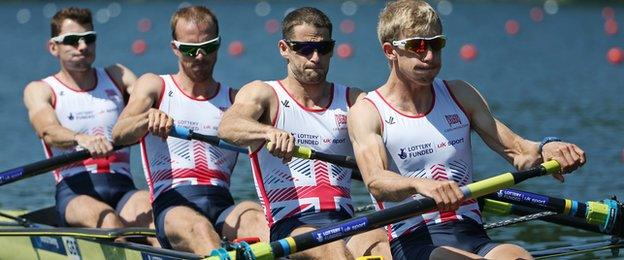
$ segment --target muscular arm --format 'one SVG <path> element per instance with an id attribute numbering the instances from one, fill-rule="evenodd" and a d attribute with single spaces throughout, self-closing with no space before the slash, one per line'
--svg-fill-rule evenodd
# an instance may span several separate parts
<path id="1" fill-rule="evenodd" d="M 150 110 L 157 110 L 152 108 L 160 98 L 161 91 L 163 87 L 163 82 L 159 76 L 149 73 L 142 76 L 136 81 L 134 89 L 127 106 L 125 107 L 113 129 L 113 142 L 118 145 L 122 145 L 135 143 L 147 133 L 150 120 Z M 167 132 L 164 128 L 163 132 Z"/>
<path id="2" fill-rule="evenodd" d="M 539 143 L 525 139 L 515 133 L 505 125 L 494 117 L 484 99 L 476 89 L 465 82 L 461 81 L 451 81 L 448 86 L 468 115 L 473 129 L 477 132 L 488 146 L 512 164 L 518 169 L 525 169 L 536 165 L 542 162 L 544 158 L 557 160 L 561 164 L 564 171 L 568 172 L 574 170 L 585 162 L 584 152 L 579 148 L 572 144 L 560 142 L 556 144 L 548 144 L 544 146 L 544 151 L 540 154 L 539 147 Z M 554 176 L 561 180 L 561 176 Z"/>
<path id="3" fill-rule="evenodd" d="M 41 81 L 36 81 L 29 84 L 24 91 L 23 101 L 28 111 L 29 118 L 32 125 L 38 136 L 48 145 L 63 148 L 71 148 L 77 145 L 76 139 L 77 133 L 66 128 L 61 125 L 56 116 L 53 106 L 53 93 L 50 87 L 45 83 Z"/>
<path id="4" fill-rule="evenodd" d="M 121 64 L 116 64 L 110 66 L 106 68 L 107 73 L 110 75 L 113 80 L 121 89 L 122 93 L 124 96 L 126 101 L 128 101 L 128 98 L 132 92 L 132 89 L 137 79 L 136 75 L 129 69 Z"/>
<path id="5" fill-rule="evenodd" d="M 463 196 L 456 183 L 449 181 L 437 181 L 421 178 L 408 178 L 388 170 L 388 160 L 386 151 L 381 132 L 381 124 L 377 111 L 369 101 L 364 100 L 356 103 L 350 110 L 348 116 L 348 126 L 349 134 L 353 147 L 357 163 L 366 186 L 369 191 L 376 199 L 386 201 L 401 201 L 414 194 L 419 193 L 435 199 L 438 205 L 441 210 L 448 210 L 457 208 Z"/>
<path id="6" fill-rule="evenodd" d="M 220 124 L 218 132 L 219 137 L 236 144 L 243 146 L 250 146 L 252 150 L 256 150 L 265 141 L 269 139 L 267 136 L 275 128 L 270 125 L 272 117 L 275 113 L 277 102 L 274 92 L 269 85 L 260 81 L 254 81 L 241 88 L 236 95 L 234 103 L 225 113 Z"/>

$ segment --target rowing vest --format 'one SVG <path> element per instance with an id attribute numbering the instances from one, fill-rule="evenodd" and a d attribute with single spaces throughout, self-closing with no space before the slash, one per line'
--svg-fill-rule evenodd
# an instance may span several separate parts
<path id="1" fill-rule="evenodd" d="M 353 216 L 353 209 L 350 193 L 351 170 L 334 165 L 323 161 L 294 158 L 287 164 L 283 164 L 281 159 L 273 156 L 262 147 L 250 155 L 256 189 L 270 226 L 282 219 L 294 216 L 300 213 L 309 213 L 333 211 L 344 211 Z M 319 109 L 312 109 L 304 107 L 289 94 L 280 81 L 265 82 L 272 87 L 276 94 L 279 102 L 276 117 L 273 122 L 273 126 L 291 133 L 295 140 L 295 145 L 310 147 L 319 152 L 344 155 L 352 155 L 353 151 L 348 135 L 346 118 L 348 110 L 348 88 L 342 85 L 333 85 L 331 101 L 327 108 Z"/>
<path id="2" fill-rule="evenodd" d="M 370 92 L 365 99 L 371 102 L 377 109 L 382 123 L 382 136 L 388 157 L 388 169 L 403 176 L 414 178 L 425 178 L 437 180 L 453 180 L 461 186 L 472 183 L 472 163 L 469 120 L 448 89 L 445 82 L 436 78 L 432 86 L 434 100 L 430 111 L 423 116 L 409 116 L 398 111 L 382 97 L 378 91 Z M 475 200 L 466 200 L 457 211 L 442 212 L 434 210 L 418 216 L 392 224 L 387 227 L 389 239 L 394 239 L 400 236 L 409 234 L 418 228 L 428 225 L 463 219 L 467 217 L 481 223 L 481 214 Z M 386 202 L 373 199 L 378 210 L 391 207 L 412 200 L 415 195 L 401 202 Z"/>
<path id="3" fill-rule="evenodd" d="M 112 129 L 125 105 L 122 93 L 104 69 L 95 68 L 96 76 L 96 86 L 92 90 L 86 91 L 71 89 L 53 75 L 42 80 L 51 87 L 55 97 L 53 106 L 57 118 L 62 126 L 77 133 L 89 135 L 104 135 L 110 142 L 112 138 Z M 80 173 L 86 172 L 94 174 L 121 174 L 131 178 L 129 159 L 130 147 L 113 152 L 110 156 L 102 158 L 92 158 L 65 166 L 54 170 L 55 182 L 59 183 L 64 178 Z M 73 152 L 84 148 L 77 146 L 71 149 L 62 149 L 48 145 L 42 141 L 47 158 Z"/>
<path id="4" fill-rule="evenodd" d="M 231 174 L 236 162 L 238 153 L 222 149 L 207 143 L 195 140 L 188 140 L 170 137 L 165 140 L 148 132 L 141 140 L 141 148 L 144 171 L 150 191 L 152 201 L 163 192 L 176 187 L 186 185 L 209 185 L 229 188 Z M 198 99 L 187 96 L 179 87 L 171 75 L 160 75 L 164 85 L 160 95 L 160 100 L 156 108 L 162 111 L 174 119 L 175 125 L 185 127 L 199 134 L 216 135 L 224 111 L 231 106 L 230 95 L 230 88 L 220 86 L 215 96 L 207 99 Z"/>

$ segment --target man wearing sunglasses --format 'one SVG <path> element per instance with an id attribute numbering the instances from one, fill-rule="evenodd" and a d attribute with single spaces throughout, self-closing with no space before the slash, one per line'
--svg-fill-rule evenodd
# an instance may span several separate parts
<path id="1" fill-rule="evenodd" d="M 334 44 L 331 38 L 332 25 L 328 17 L 318 9 L 305 7 L 290 12 L 282 22 L 283 39 L 278 42 L 279 53 L 286 60 L 287 74 L 284 79 L 273 81 L 254 81 L 244 86 L 236 97 L 234 104 L 225 114 L 219 129 L 219 136 L 231 142 L 250 147 L 251 151 L 250 157 L 258 194 L 263 203 L 265 214 L 270 226 L 272 241 L 323 227 L 329 224 L 353 217 L 353 207 L 350 194 L 351 170 L 322 161 L 292 158 L 294 145 L 304 145 L 325 153 L 349 155 L 353 152 L 347 135 L 346 115 L 350 105 L 363 95 L 361 90 L 326 81 Z M 351 237 L 346 241 L 338 241 L 293 255 L 293 258 L 301 257 L 312 259 L 346 259 L 367 254 L 390 256 L 389 244 L 382 229 Z M 268 150 L 263 147 L 268 141 Z"/>
<path id="2" fill-rule="evenodd" d="M 176 74 L 166 75 L 145 74 L 139 78 L 129 102 L 113 132 L 114 142 L 122 144 L 141 142 L 144 170 L 151 194 L 154 212 L 157 236 L 163 247 L 192 252 L 201 255 L 210 254 L 212 250 L 220 247 L 221 237 L 231 240 L 246 237 L 257 237 L 264 241 L 268 241 L 268 229 L 261 206 L 257 203 L 247 201 L 235 204 L 229 189 L 231 174 L 239 154 L 196 140 L 184 140 L 167 136 L 174 123 L 202 134 L 215 135 L 224 110 L 230 107 L 235 91 L 213 79 L 213 72 L 220 43 L 217 17 L 208 9 L 200 6 L 192 6 L 176 10 L 171 20 L 172 40 L 171 45 L 173 53 L 177 56 L 179 70 Z"/>
<path id="3" fill-rule="evenodd" d="M 121 65 L 117 64 L 104 69 L 91 67 L 95 58 L 96 34 L 94 30 L 90 10 L 70 7 L 57 12 L 51 22 L 52 37 L 48 43 L 49 52 L 58 59 L 61 67 L 59 72 L 40 81 L 33 81 L 24 90 L 24 100 L 32 125 L 43 142 L 46 156 L 51 157 L 83 149 L 89 150 L 93 158 L 55 170 L 54 174 L 56 182 L 56 206 L 61 226 L 72 226 L 98 228 L 146 227 L 152 224 L 152 215 L 148 192 L 136 190 L 130 171 L 129 157 L 130 148 L 114 151 L 111 142 L 111 130 L 123 108 L 136 78 L 132 71 Z"/>
<path id="4" fill-rule="evenodd" d="M 436 77 L 441 67 L 441 51 L 445 44 L 441 21 L 432 7 L 424 1 L 402 0 L 388 3 L 379 16 L 378 35 L 383 52 L 390 66 L 390 73 L 386 83 L 355 104 L 349 112 L 348 126 L 357 161 L 367 187 L 379 208 L 386 208 L 411 199 L 418 194 L 433 198 L 439 209 L 387 226 L 394 259 L 463 259 L 467 258 L 510 259 L 532 259 L 531 255 L 524 249 L 516 245 L 494 243 L 483 229 L 480 211 L 475 200 L 465 200 L 459 187 L 472 182 L 472 161 L 470 139 L 470 131 L 475 130 L 489 147 L 500 154 L 518 169 L 524 169 L 553 158 L 560 163 L 564 172 L 571 172 L 585 163 L 584 152 L 574 144 L 566 143 L 557 138 L 545 138 L 541 144 L 524 139 L 513 132 L 493 116 L 485 101 L 475 88 L 463 81 L 445 81 Z M 558 174 L 556 178 L 563 181 L 562 175 Z"/>

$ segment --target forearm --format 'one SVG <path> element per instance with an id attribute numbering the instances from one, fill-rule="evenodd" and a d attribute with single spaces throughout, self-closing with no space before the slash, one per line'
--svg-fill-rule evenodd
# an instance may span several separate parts
<path id="1" fill-rule="evenodd" d="M 147 112 L 141 114 L 124 118 L 120 118 L 114 127 L 112 135 L 114 145 L 127 145 L 136 143 L 147 133 L 148 129 L 148 119 Z"/>
<path id="2" fill-rule="evenodd" d="M 59 125 L 58 125 L 48 127 L 41 132 L 40 136 L 45 143 L 50 146 L 66 149 L 72 148 L 77 145 L 76 137 L 77 133 Z"/>
<path id="3" fill-rule="evenodd" d="M 252 146 L 267 140 L 267 132 L 271 130 L 273 127 L 248 118 L 240 117 L 234 117 L 224 116 L 219 128 L 218 135 L 221 138 L 231 143 L 243 146 Z"/>
<path id="4" fill-rule="evenodd" d="M 381 170 L 374 175 L 379 177 L 374 178 L 369 182 L 367 183 L 367 187 L 370 193 L 378 200 L 395 202 L 402 201 L 411 196 L 417 193 L 414 183 L 418 181 L 417 179 L 410 178 L 402 176 L 387 170 Z"/>

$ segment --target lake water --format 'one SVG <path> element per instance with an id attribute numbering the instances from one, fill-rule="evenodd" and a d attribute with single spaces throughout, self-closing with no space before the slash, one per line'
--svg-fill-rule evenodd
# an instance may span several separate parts
<path id="1" fill-rule="evenodd" d="M 534 22 L 529 15 L 532 7 L 542 7 L 543 1 L 441 1 L 431 1 L 433 5 L 448 12 L 448 3 L 452 3 L 452 12 L 442 16 L 448 41 L 443 53 L 444 63 L 440 77 L 447 79 L 462 79 L 474 84 L 487 99 L 494 114 L 516 132 L 527 139 L 538 140 L 545 136 L 555 135 L 577 144 L 587 152 L 588 163 L 560 184 L 551 178 L 534 179 L 522 184 L 519 188 L 543 194 L 580 200 L 601 200 L 613 195 L 624 197 L 624 140 L 621 136 L 624 132 L 624 66 L 610 64 L 605 57 L 611 47 L 624 48 L 624 34 L 607 35 L 604 29 L 603 7 L 610 4 L 615 12 L 615 19 L 624 20 L 624 5 L 611 1 L 600 1 L 596 4 L 573 4 L 547 5 L 541 22 Z M 388 69 L 376 38 L 376 20 L 384 1 L 271 1 L 267 4 L 260 4 L 256 1 L 201 1 L 192 4 L 206 4 L 218 14 L 223 42 L 215 72 L 216 79 L 227 85 L 237 88 L 254 79 L 270 80 L 285 77 L 285 67 L 276 47 L 281 34 L 267 32 L 266 24 L 273 19 L 280 21 L 289 9 L 304 6 L 314 6 L 326 12 L 334 23 L 333 37 L 338 43 L 352 46 L 352 55 L 346 59 L 334 54 L 328 79 L 370 91 L 386 80 Z M 0 168 L 7 169 L 44 158 L 41 145 L 30 125 L 21 98 L 24 86 L 32 80 L 40 79 L 58 71 L 58 62 L 44 48 L 49 35 L 49 19 L 56 9 L 73 4 L 67 0 L 56 4 L 39 1 L 0 3 L 0 29 L 4 36 L 0 44 L 5 53 L 0 61 L 0 117 L 4 123 L 0 130 Z M 170 35 L 169 23 L 170 15 L 181 4 L 167 1 L 135 1 L 114 3 L 99 1 L 79 4 L 93 10 L 98 38 L 96 67 L 118 62 L 128 66 L 138 75 L 148 72 L 163 74 L 177 72 L 176 60 L 169 47 Z M 550 224 L 532 222 L 489 232 L 495 239 L 508 240 L 533 249 L 595 241 L 606 237 Z M 52 175 L 48 174 L 0 187 L 0 208 L 34 209 L 53 204 L 54 184 Z M 475 134 L 473 141 L 475 179 L 481 179 L 513 169 L 502 158 L 487 148 Z M 256 197 L 247 157 L 241 156 L 234 175 L 232 189 L 237 199 L 248 199 Z M 139 150 L 134 148 L 132 161 L 136 184 L 146 188 L 139 158 Z M 354 201 L 360 206 L 371 202 L 361 183 L 354 182 Z M 479 52 L 474 60 L 466 61 L 460 58 L 460 48 L 466 44 L 473 44 Z M 228 47 L 235 40 L 245 45 L 241 56 L 228 55 Z M 134 55 L 131 44 L 141 39 L 148 45 L 143 55 Z M 509 20 L 517 21 L 520 30 L 514 35 L 506 34 L 505 23 Z M 351 22 L 355 25 L 351 33 L 341 30 L 341 22 L 347 30 Z M 144 26 L 149 20 L 150 30 L 140 31 L 139 22 Z M 501 219 L 487 215 L 488 222 Z M 607 251 L 593 256 L 608 256 Z"/>

